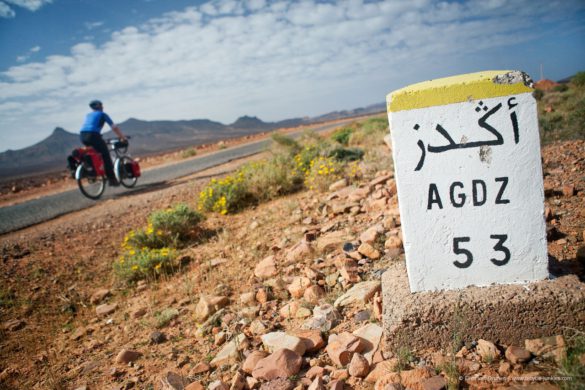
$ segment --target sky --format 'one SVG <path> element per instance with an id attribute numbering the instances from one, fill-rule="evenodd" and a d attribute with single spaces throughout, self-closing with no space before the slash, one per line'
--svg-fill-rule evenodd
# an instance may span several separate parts
<path id="1" fill-rule="evenodd" d="M 443 1 L 421 0 L 347 0 L 341 1 L 223 0 L 201 1 L 167 0 L 0 0 L 0 150 L 25 148 L 49 136 L 56 126 L 77 133 L 92 99 L 102 99 L 107 113 L 119 124 L 129 118 L 149 120 L 211 119 L 227 124 L 244 115 L 256 116 L 265 121 L 318 115 L 337 110 L 351 109 L 384 102 L 387 94 L 406 85 L 430 79 L 485 70 L 515 69 L 527 71 L 535 80 L 540 79 L 541 65 L 546 79 L 559 80 L 585 69 L 585 0 L 497 0 Z"/>

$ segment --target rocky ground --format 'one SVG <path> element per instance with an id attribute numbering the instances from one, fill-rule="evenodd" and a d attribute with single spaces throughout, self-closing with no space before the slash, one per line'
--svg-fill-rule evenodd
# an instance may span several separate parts
<path id="1" fill-rule="evenodd" d="M 496 345 L 492 340 L 477 340 L 451 353 L 449 346 L 440 351 L 385 350 L 382 341 L 380 278 L 388 264 L 403 260 L 399 218 L 393 177 L 390 171 L 379 171 L 375 177 L 351 187 L 339 181 L 327 193 L 301 192 L 231 216 L 210 215 L 203 225 L 213 234 L 204 242 L 192 245 L 181 252 L 183 267 L 174 274 L 128 286 L 114 279 L 111 268 L 127 230 L 143 226 L 150 211 L 185 201 L 194 206 L 198 192 L 210 177 L 234 168 L 220 167 L 179 182 L 164 190 L 98 203 L 95 207 L 1 238 L 2 250 L 0 305 L 0 384 L 7 389 L 254 389 L 416 389 L 516 387 L 527 384 L 539 389 L 556 388 L 561 384 L 559 362 L 567 351 L 568 335 L 550 335 L 515 346 Z M 584 278 L 585 202 L 585 141 L 558 143 L 543 148 L 550 262 Z"/>

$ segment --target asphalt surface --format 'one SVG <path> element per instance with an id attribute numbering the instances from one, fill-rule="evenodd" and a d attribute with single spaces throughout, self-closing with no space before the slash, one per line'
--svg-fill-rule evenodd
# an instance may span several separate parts
<path id="1" fill-rule="evenodd" d="M 118 197 L 123 194 L 141 191 L 159 187 L 163 189 L 166 182 L 196 173 L 200 171 L 226 163 L 233 160 L 253 155 L 264 151 L 271 143 L 270 139 L 258 141 L 230 148 L 189 160 L 144 171 L 135 188 L 129 189 L 122 187 L 107 187 L 102 197 L 97 201 L 90 200 L 84 197 L 79 190 L 71 190 L 29 201 L 19 204 L 0 208 L 0 234 L 11 232 L 43 222 L 50 220 L 62 215 L 94 206 L 98 202 Z M 332 124 L 312 127 L 314 131 L 320 132 L 332 129 L 356 120 L 349 119 Z M 295 138 L 301 135 L 303 131 L 298 131 L 289 135 Z"/>

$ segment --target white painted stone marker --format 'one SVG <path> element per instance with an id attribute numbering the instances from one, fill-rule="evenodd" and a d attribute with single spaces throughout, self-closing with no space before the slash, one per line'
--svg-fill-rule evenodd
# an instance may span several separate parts
<path id="1" fill-rule="evenodd" d="M 393 92 L 387 96 L 387 103 L 408 276 L 411 292 L 462 288 L 470 285 L 485 286 L 495 283 L 506 284 L 542 280 L 548 276 L 547 246 L 544 217 L 544 197 L 536 103 L 533 97 L 530 78 L 524 73 L 516 71 L 487 71 L 422 82 Z"/>

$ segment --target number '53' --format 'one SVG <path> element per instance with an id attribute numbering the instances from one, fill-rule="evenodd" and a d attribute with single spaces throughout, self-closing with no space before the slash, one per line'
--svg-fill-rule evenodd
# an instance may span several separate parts
<path id="1" fill-rule="evenodd" d="M 453 237 L 453 252 L 456 254 L 465 256 L 466 260 L 462 262 L 457 260 L 452 263 L 459 268 L 466 268 L 471 265 L 474 259 L 472 252 L 462 246 L 471 241 L 471 237 Z M 490 239 L 497 240 L 493 247 L 494 251 L 503 253 L 503 258 L 499 259 L 495 258 L 491 258 L 490 261 L 497 266 L 503 266 L 509 262 L 511 255 L 510 251 L 504 244 L 509 237 L 506 235 L 490 235 Z"/>

